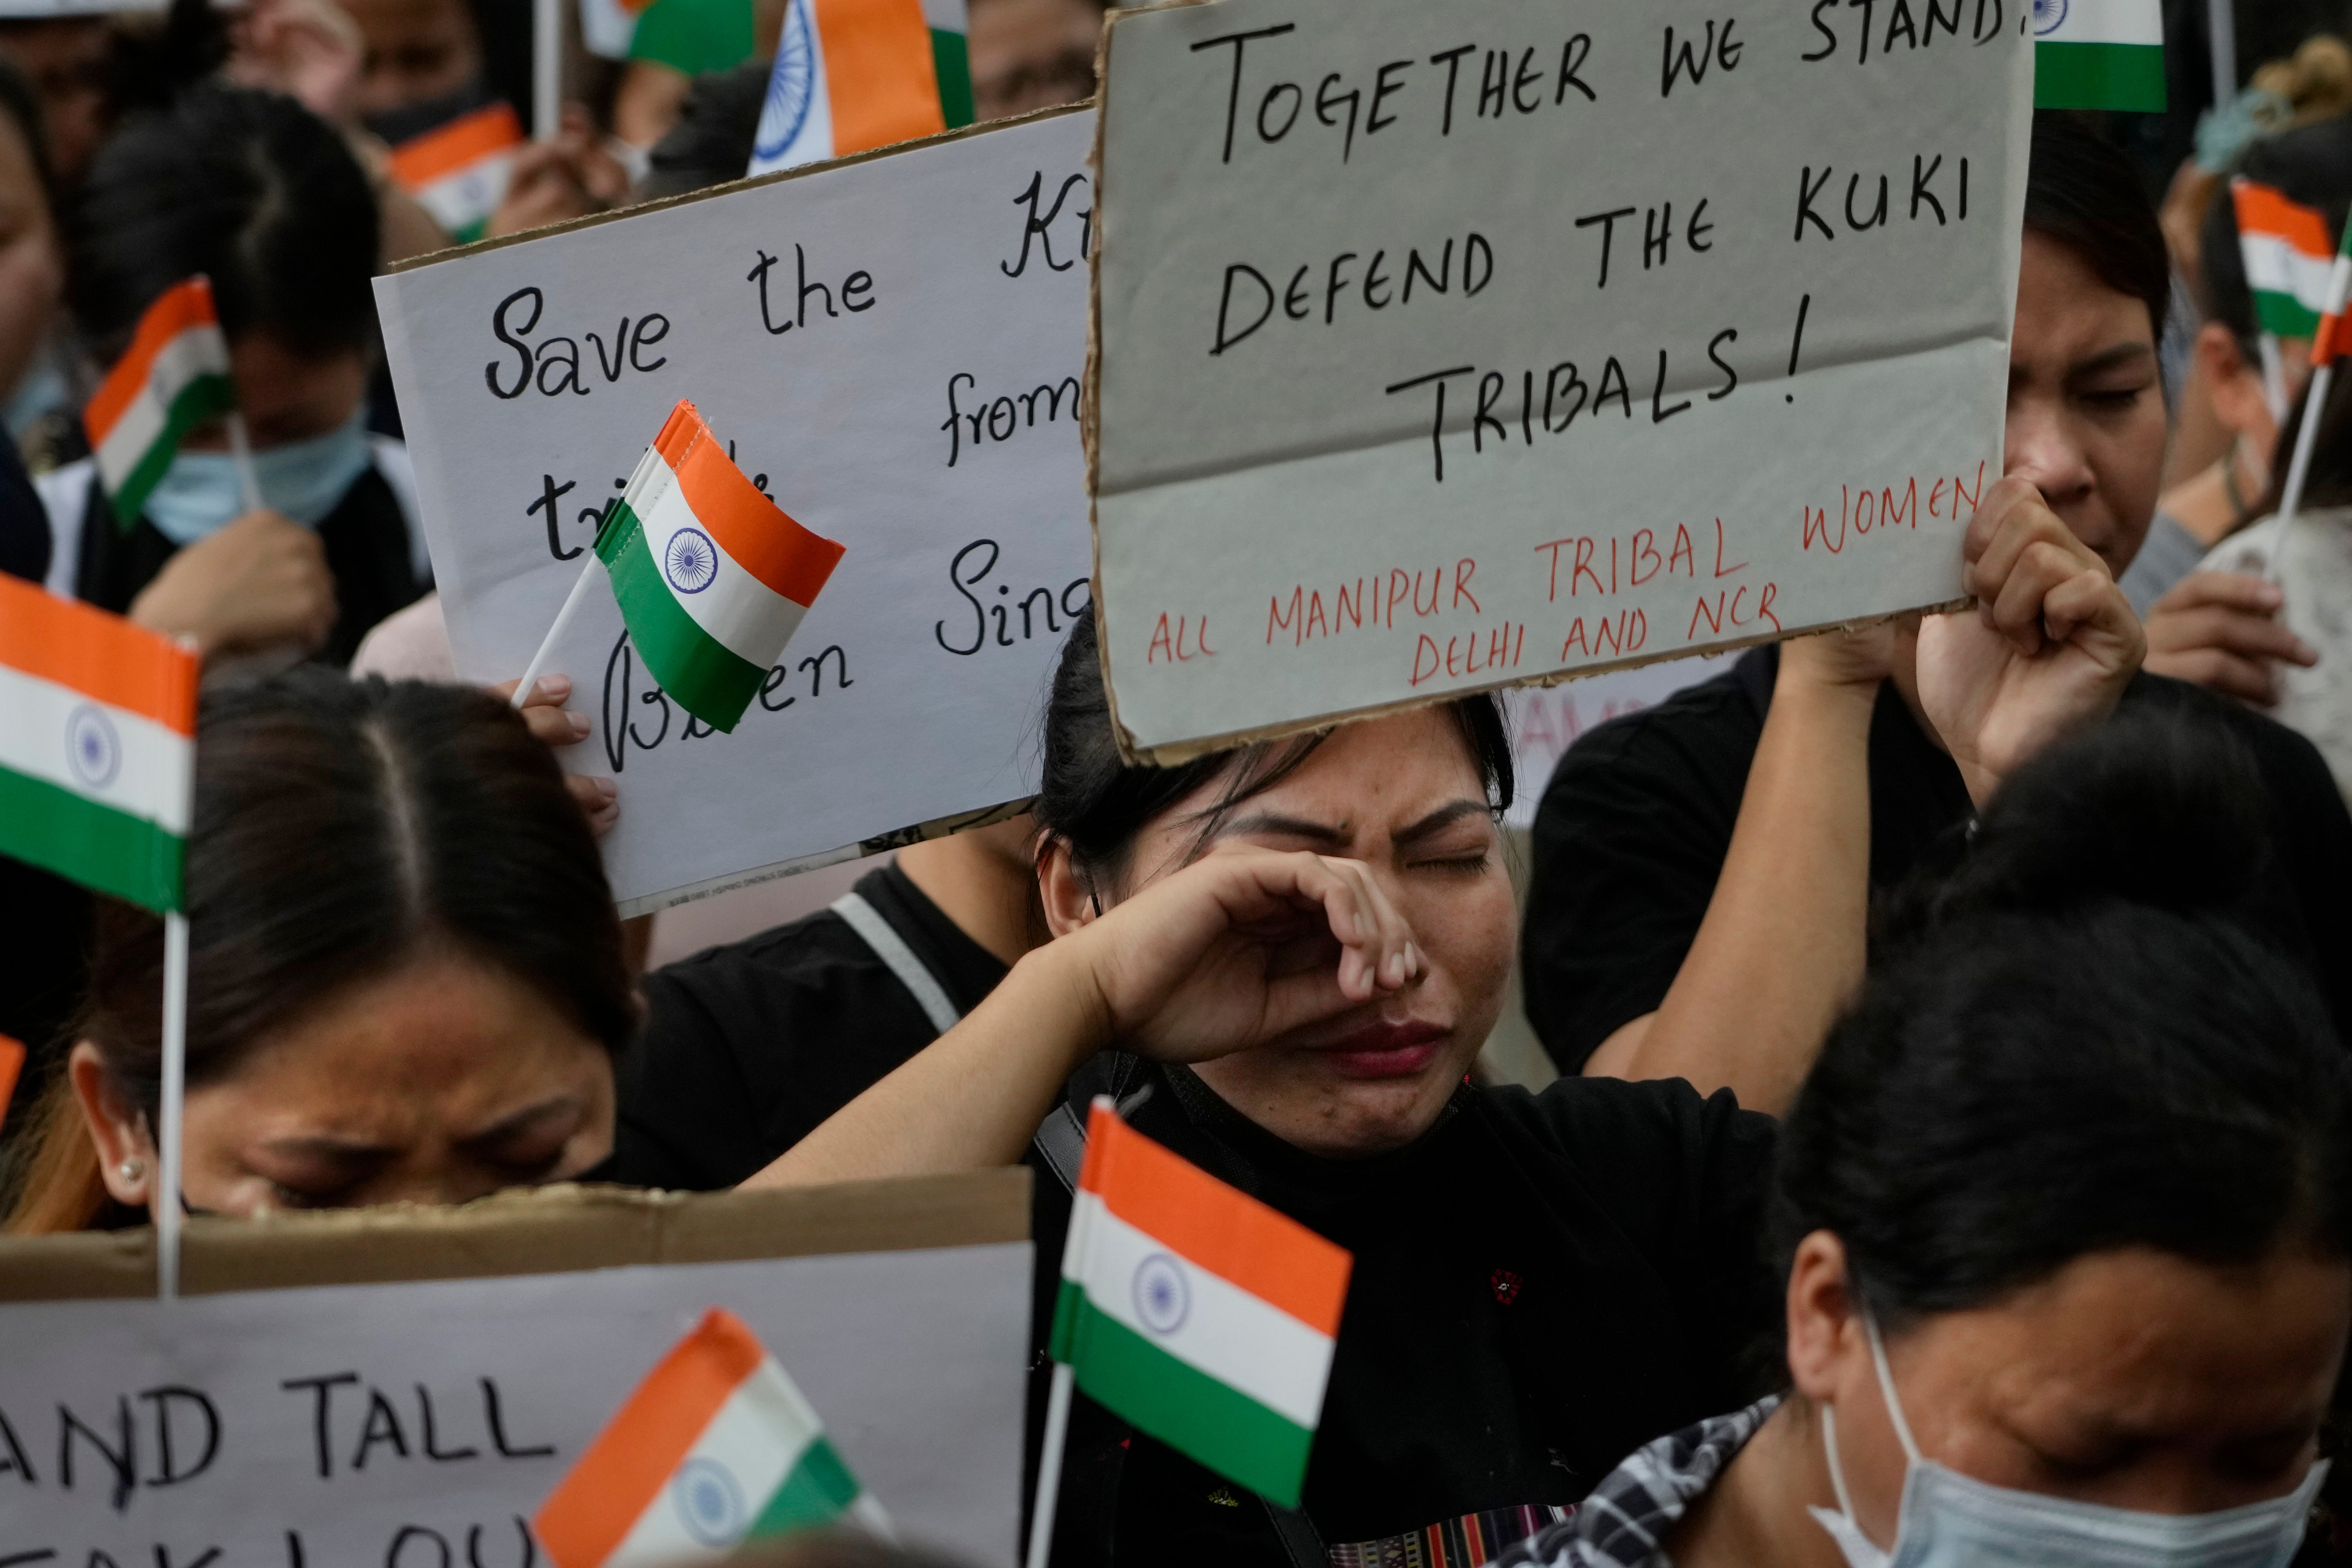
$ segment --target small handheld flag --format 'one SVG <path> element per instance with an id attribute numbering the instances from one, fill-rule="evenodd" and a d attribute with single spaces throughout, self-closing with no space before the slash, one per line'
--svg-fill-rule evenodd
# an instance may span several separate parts
<path id="1" fill-rule="evenodd" d="M 418 203 L 454 240 L 467 241 L 479 238 L 508 188 L 514 159 L 526 139 L 515 110 L 502 100 L 458 117 L 394 148 L 389 163 L 394 181 Z"/>
<path id="2" fill-rule="evenodd" d="M 2326 308 L 2335 248 L 2324 214 L 2296 203 L 2273 188 L 2240 176 L 2231 180 L 2231 187 L 2242 255 L 2259 323 L 2263 331 L 2283 338 L 2312 339 Z"/>
<path id="3" fill-rule="evenodd" d="M 1049 1348 L 1081 1390 L 1139 1428 L 1278 1504 L 1297 1507 L 1321 1407 L 1351 1265 L 1349 1253 L 1257 1200 L 1215 1179 L 1123 1122 L 1106 1099 L 1093 1104 Z"/>
<path id="4" fill-rule="evenodd" d="M 786 0 L 784 21 L 747 174 L 757 174 L 911 140 L 973 121 L 964 0 Z"/>
<path id="5" fill-rule="evenodd" d="M 100 474 L 120 526 L 130 529 L 186 435 L 199 424 L 234 411 L 235 398 L 228 349 L 219 328 L 208 279 L 199 275 L 171 287 L 150 306 L 141 319 L 129 349 L 114 365 L 85 407 L 83 419 Z"/>
<path id="6" fill-rule="evenodd" d="M 625 60 L 630 58 L 638 19 L 649 6 L 653 0 L 580 0 L 582 37 L 589 51 L 606 59 Z"/>
<path id="7" fill-rule="evenodd" d="M 2352 288 L 2352 223 L 2347 223 L 2331 268 L 2323 313 L 2315 332 L 2310 357 L 2311 374 L 2305 396 L 2303 417 L 2282 492 L 2278 514 L 2283 527 L 2292 527 L 2305 487 L 2318 428 L 2329 395 L 2334 367 L 2345 347 L 2343 320 Z M 2273 552 L 2273 563 L 2283 558 L 2284 551 Z"/>
<path id="8" fill-rule="evenodd" d="M 26 1053 L 25 1046 L 12 1037 L 0 1034 L 0 1126 L 5 1126 L 8 1109 Z"/>
<path id="9" fill-rule="evenodd" d="M 2035 41 L 2035 108 L 2158 111 L 2166 108 L 2162 0 L 2031 0 L 2030 24 Z"/>
<path id="10" fill-rule="evenodd" d="M 721 1562 L 742 1545 L 848 1519 L 887 1537 L 887 1519 L 843 1463 L 813 1408 L 745 1323 L 715 1306 L 648 1373 L 542 1504 L 532 1528 L 557 1568 L 677 1568 Z"/>
<path id="11" fill-rule="evenodd" d="M 118 616 L 0 574 L 0 850 L 104 893 L 163 912 L 182 908 L 184 839 L 188 830 L 199 665 L 197 656 Z"/>

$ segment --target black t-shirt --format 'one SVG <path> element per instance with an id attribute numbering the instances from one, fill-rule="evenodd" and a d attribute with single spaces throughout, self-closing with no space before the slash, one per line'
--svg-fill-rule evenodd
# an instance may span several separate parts
<path id="1" fill-rule="evenodd" d="M 385 617 L 420 597 L 427 585 L 417 580 L 407 521 L 389 484 L 372 466 L 358 478 L 335 509 L 315 526 L 338 596 L 338 616 L 317 658 L 346 667 L 366 633 Z M 95 474 L 87 499 L 74 585 L 77 597 L 121 615 L 179 549 L 144 516 L 129 530 L 119 529 Z"/>
<path id="2" fill-rule="evenodd" d="M 1460 1089 L 1440 1123 L 1409 1149 L 1356 1162 L 1319 1159 L 1284 1143 L 1234 1112 L 1192 1073 L 1113 1055 L 1098 1058 L 1072 1081 L 1069 1102 L 1081 1111 L 1094 1092 L 1116 1094 L 1136 1128 L 1349 1249 L 1355 1258 L 1302 1505 L 1328 1545 L 1387 1539 L 1480 1511 L 1576 1501 L 1642 1442 L 1746 1402 L 1780 1307 L 1778 1282 L 1760 1241 L 1761 1211 L 1777 1125 L 1720 1093 L 1704 1101 L 1686 1083 L 1566 1079 L 1537 1096 L 1517 1088 Z M 1055 1567 L 1287 1563 L 1269 1514 L 1259 1500 L 1118 1422 L 1081 1395 L 1075 1403 L 1055 1533 Z M 1036 1306 L 1029 1468 L 1034 1475 L 1048 1371 L 1043 1361 L 1070 1207 L 1067 1187 L 1041 1167 L 1035 1189 Z"/>
<path id="3" fill-rule="evenodd" d="M 1532 883 L 1523 929 L 1522 971 L 1529 1018 L 1556 1065 L 1572 1075 L 1618 1027 L 1659 1007 L 1688 952 L 1706 910 L 1727 851 L 1777 677 L 1777 647 L 1747 654 L 1730 671 L 1591 731 L 1562 758 L 1547 787 L 1535 822 Z M 2190 713 L 2219 721 L 2246 746 L 2265 783 L 2276 845 L 2263 903 L 2287 945 L 2307 958 L 2341 1028 L 2352 1038 L 2352 823 L 2325 763 L 2305 738 L 2200 688 L 2140 672 L 2123 693 L 2124 709 Z M 1872 889 L 1884 890 L 1954 852 L 1974 812 L 1956 763 L 1925 734 L 1891 681 L 1881 687 L 1868 738 Z M 1804 932 L 1790 931 L 1791 955 L 1801 954 Z"/>
<path id="4" fill-rule="evenodd" d="M 922 1005 L 880 955 L 842 916 L 829 910 L 666 966 L 645 977 L 647 1025 L 620 1068 L 615 1157 L 595 1173 L 597 1179 L 679 1190 L 712 1190 L 731 1186 L 759 1170 L 937 1037 Z M 1006 966 L 962 931 L 893 864 L 865 876 L 855 888 L 929 970 L 961 1015 L 976 1006 L 1005 974 Z"/>

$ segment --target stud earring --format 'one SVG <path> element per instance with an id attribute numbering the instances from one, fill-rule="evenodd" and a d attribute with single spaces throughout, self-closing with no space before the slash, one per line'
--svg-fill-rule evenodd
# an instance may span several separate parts
<path id="1" fill-rule="evenodd" d="M 135 1158 L 123 1160 L 118 1168 L 121 1179 L 126 1183 L 135 1183 L 142 1177 L 144 1169 L 143 1162 Z"/>

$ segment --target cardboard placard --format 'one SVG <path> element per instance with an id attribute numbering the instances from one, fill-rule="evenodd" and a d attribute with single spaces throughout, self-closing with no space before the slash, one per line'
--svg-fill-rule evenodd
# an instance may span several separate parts
<path id="1" fill-rule="evenodd" d="M 1034 794 L 1036 721 L 1052 661 L 1089 595 L 1080 432 L 1092 114 L 1069 110 L 756 181 L 416 263 L 376 283 L 437 583 L 460 674 L 488 682 L 520 674 L 578 575 L 598 517 L 678 398 L 691 398 L 745 468 L 800 522 L 848 546 L 845 557 L 736 731 L 716 735 L 674 707 L 636 662 L 609 592 L 591 595 L 554 656 L 596 732 L 566 754 L 566 766 L 619 780 L 622 821 L 605 842 L 606 866 L 625 915 L 903 839 L 906 830 Z"/>
<path id="2" fill-rule="evenodd" d="M 526 1530 L 541 1501 L 645 1373 L 707 1306 L 723 1305 L 748 1322 L 810 1399 L 845 1460 L 912 1540 L 933 1542 L 973 1561 L 1007 1563 L 1014 1557 L 1031 1288 L 1026 1172 L 1017 1169 L 781 1192 L 686 1197 L 564 1188 L 450 1210 L 390 1210 L 247 1223 L 192 1220 L 185 1239 L 186 1300 L 113 1299 L 152 1290 L 150 1232 L 0 1241 L 0 1560 L 18 1568 L 517 1568 L 547 1561 Z"/>
<path id="3" fill-rule="evenodd" d="M 1215 0 L 1114 15 L 1104 47 L 1091 460 L 1104 654 L 1125 746 L 1157 760 L 1464 691 L 1749 642 L 1952 601 L 1959 594 L 1958 542 L 1975 499 L 1998 473 L 2030 117 L 2032 59 L 2022 0 L 1896 0 L 1873 7 L 1564 0 Z"/>

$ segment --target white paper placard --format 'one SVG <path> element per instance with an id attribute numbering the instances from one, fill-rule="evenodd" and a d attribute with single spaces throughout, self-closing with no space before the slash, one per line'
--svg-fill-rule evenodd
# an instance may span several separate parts
<path id="1" fill-rule="evenodd" d="M 625 912 L 639 912 L 908 828 L 1034 794 L 1037 718 L 1053 658 L 1090 594 L 1078 400 L 1085 351 L 1092 113 L 1078 110 L 937 141 L 416 266 L 377 280 L 378 300 L 458 671 L 485 682 L 520 674 L 577 575 L 598 515 L 679 398 L 688 398 L 790 514 L 848 551 L 756 703 L 730 736 L 688 722 L 634 659 L 609 591 L 591 595 L 550 666 L 574 678 L 574 703 L 597 728 L 565 765 L 619 779 L 622 822 L 605 842 L 607 868 Z"/>
<path id="2" fill-rule="evenodd" d="M 2031 103 L 2032 56 L 2021 0 L 1884 0 L 1874 6 L 1529 0 L 1221 0 L 1113 16 L 1102 101 L 1094 503 L 1107 664 L 1126 742 L 1171 760 L 1224 740 L 1470 689 L 1761 638 L 1952 600 L 1959 592 L 1958 542 L 1973 499 L 1998 472 Z"/>
<path id="3" fill-rule="evenodd" d="M 709 1305 L 726 1306 L 750 1325 L 812 1402 L 845 1461 L 912 1541 L 934 1542 L 974 1562 L 1009 1563 L 1014 1556 L 1030 1294 L 1030 1247 L 1018 1243 L 473 1280 L 318 1288 L 155 1301 L 61 1301 L 0 1306 L 0 1545 L 6 1568 L 526 1568 L 535 1547 L 521 1531 L 540 1503 L 646 1373 Z"/>

